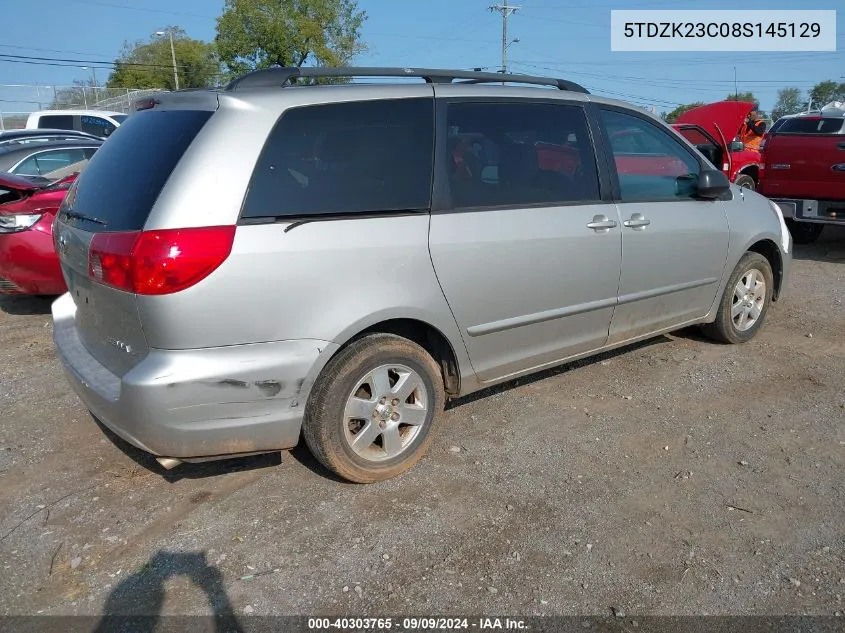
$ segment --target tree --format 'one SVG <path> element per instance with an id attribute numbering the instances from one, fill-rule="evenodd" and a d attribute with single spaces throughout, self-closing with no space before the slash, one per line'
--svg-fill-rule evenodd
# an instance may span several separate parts
<path id="1" fill-rule="evenodd" d="M 220 66 L 213 44 L 189 38 L 183 30 L 177 27 L 167 27 L 165 36 L 152 36 L 149 42 L 137 41 L 133 43 L 125 43 L 121 55 L 115 62 L 115 68 L 108 80 L 108 87 L 125 88 L 154 88 L 175 89 L 175 85 L 170 42 L 170 34 L 172 34 L 177 66 L 180 88 L 198 88 L 214 86 L 219 82 Z"/>
<path id="2" fill-rule="evenodd" d="M 72 86 L 60 88 L 56 88 L 53 100 L 49 109 L 83 108 L 96 102 L 97 97 L 92 80 L 74 80 Z"/>
<path id="3" fill-rule="evenodd" d="M 804 107 L 804 103 L 801 89 L 792 87 L 794 88 L 785 88 L 778 91 L 778 97 L 772 112 L 772 119 L 776 120 L 785 115 L 794 114 L 802 111 Z"/>
<path id="4" fill-rule="evenodd" d="M 741 93 L 731 93 L 726 96 L 725 101 L 736 101 L 756 103 L 758 102 L 752 92 L 743 92 Z"/>
<path id="5" fill-rule="evenodd" d="M 706 104 L 702 102 L 695 102 L 693 103 L 680 105 L 670 112 L 661 114 L 661 116 L 666 122 L 671 124 L 676 122 L 679 116 L 692 109 Z"/>
<path id="6" fill-rule="evenodd" d="M 820 108 L 829 103 L 835 101 L 845 101 L 845 83 L 838 83 L 831 80 L 827 80 L 819 83 L 814 86 L 810 92 L 810 97 L 814 108 Z"/>
<path id="7" fill-rule="evenodd" d="M 225 0 L 223 13 L 217 20 L 216 46 L 221 60 L 230 73 L 235 77 L 251 70 L 279 66 L 291 66 L 300 67 L 307 62 L 325 66 L 347 66 L 354 56 L 367 49 L 361 40 L 361 28 L 368 15 L 358 10 L 357 0 Z"/>

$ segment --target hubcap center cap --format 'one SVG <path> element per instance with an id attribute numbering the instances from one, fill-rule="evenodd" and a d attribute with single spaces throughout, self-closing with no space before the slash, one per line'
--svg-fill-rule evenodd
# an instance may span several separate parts
<path id="1" fill-rule="evenodd" d="M 375 408 L 375 413 L 378 418 L 383 421 L 388 420 L 393 412 L 393 407 L 387 404 L 378 404 Z"/>

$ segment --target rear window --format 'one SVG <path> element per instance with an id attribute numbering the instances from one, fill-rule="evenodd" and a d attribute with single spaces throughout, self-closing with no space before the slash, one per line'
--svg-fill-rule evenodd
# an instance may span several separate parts
<path id="1" fill-rule="evenodd" d="M 140 112 L 127 119 L 97 152 L 80 177 L 72 195 L 67 200 L 71 210 L 83 215 L 96 218 L 105 224 L 88 222 L 78 219 L 63 219 L 92 232 L 141 230 L 168 178 L 188 147 L 211 116 L 213 112 L 184 110 L 164 111 L 149 110 Z"/>
<path id="2" fill-rule="evenodd" d="M 844 118 L 813 118 L 796 118 L 788 119 L 777 129 L 778 134 L 837 134 L 842 132 Z"/>
<path id="3" fill-rule="evenodd" d="M 267 140 L 252 177 L 241 218 L 295 217 L 355 213 L 376 213 L 427 209 L 430 205 L 433 154 L 434 100 L 430 98 L 356 102 L 298 107 L 284 113 Z"/>

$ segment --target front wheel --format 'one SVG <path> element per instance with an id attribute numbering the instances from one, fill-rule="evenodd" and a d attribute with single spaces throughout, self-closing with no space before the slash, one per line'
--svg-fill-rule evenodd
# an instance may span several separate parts
<path id="1" fill-rule="evenodd" d="M 730 277 L 719 305 L 716 318 L 713 323 L 703 325 L 702 330 L 707 336 L 721 342 L 734 344 L 746 342 L 754 337 L 762 325 L 771 302 L 774 286 L 772 269 L 767 259 L 761 254 L 754 252 L 747 252 L 740 260 Z"/>
<path id="2" fill-rule="evenodd" d="M 791 219 L 787 219 L 786 223 L 795 244 L 810 244 L 817 240 L 824 228 L 823 224 L 804 222 L 797 222 Z"/>
<path id="3" fill-rule="evenodd" d="M 370 483 L 394 477 L 413 467 L 424 455 L 433 437 L 431 433 L 445 405 L 445 394 L 440 369 L 432 357 L 420 346 L 407 339 L 389 334 L 372 334 L 359 339 L 338 353 L 328 364 L 316 382 L 308 402 L 303 423 L 303 435 L 313 455 L 326 467 L 344 479 L 358 483 Z"/>
<path id="4" fill-rule="evenodd" d="M 741 174 L 737 176 L 734 182 L 737 186 L 745 188 L 754 191 L 756 188 L 756 182 L 750 175 L 746 174 Z"/>

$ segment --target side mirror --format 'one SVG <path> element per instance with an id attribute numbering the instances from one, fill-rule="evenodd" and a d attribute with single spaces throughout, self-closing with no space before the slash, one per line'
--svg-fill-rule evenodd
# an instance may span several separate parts
<path id="1" fill-rule="evenodd" d="M 739 152 L 744 150 L 746 145 L 741 141 L 733 140 L 729 145 L 729 152 Z"/>
<path id="2" fill-rule="evenodd" d="M 696 197 L 710 200 L 718 198 L 730 190 L 730 183 L 727 177 L 722 171 L 713 169 L 706 169 L 699 174 L 696 189 Z"/>

